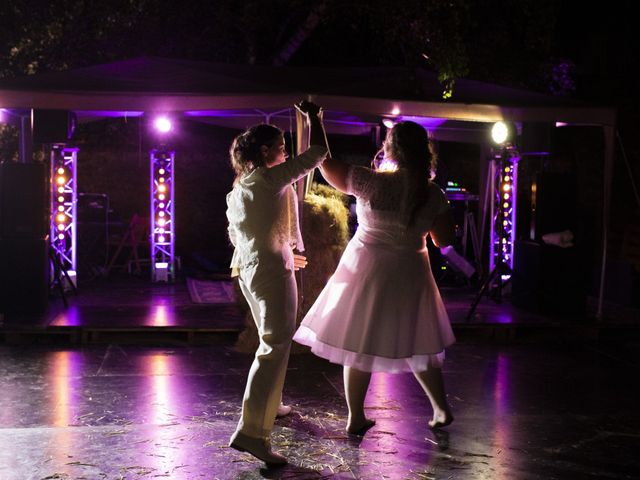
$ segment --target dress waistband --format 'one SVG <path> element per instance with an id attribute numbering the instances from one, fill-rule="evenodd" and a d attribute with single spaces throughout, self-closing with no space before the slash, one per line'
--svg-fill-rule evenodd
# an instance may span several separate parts
<path id="1" fill-rule="evenodd" d="M 396 250 L 422 251 L 426 246 L 426 237 L 411 233 L 405 234 L 404 232 L 394 233 L 386 231 L 375 231 L 375 230 L 359 228 L 354 237 L 365 244 L 379 246 Z"/>

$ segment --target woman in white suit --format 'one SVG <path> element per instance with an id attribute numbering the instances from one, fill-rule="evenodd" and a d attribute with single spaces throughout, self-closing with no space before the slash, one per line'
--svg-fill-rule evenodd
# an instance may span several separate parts
<path id="1" fill-rule="evenodd" d="M 306 265 L 305 257 L 293 253 L 294 247 L 302 248 L 297 218 L 297 200 L 291 184 L 306 175 L 323 161 L 327 153 L 324 129 L 319 116 L 320 110 L 314 103 L 303 102 L 295 106 L 308 117 L 310 129 L 310 148 L 298 156 L 287 160 L 283 132 L 275 126 L 263 124 L 252 127 L 234 139 L 230 149 L 231 163 L 237 175 L 232 191 L 227 195 L 229 236 L 235 248 L 231 267 L 238 273 L 240 287 L 250 307 L 259 335 L 260 343 L 250 370 L 244 395 L 240 421 L 230 441 L 230 447 L 249 453 L 271 465 L 281 465 L 287 463 L 284 457 L 272 451 L 270 444 L 270 435 L 280 402 L 292 339 L 295 328 L 297 307 L 297 287 L 293 271 Z"/>

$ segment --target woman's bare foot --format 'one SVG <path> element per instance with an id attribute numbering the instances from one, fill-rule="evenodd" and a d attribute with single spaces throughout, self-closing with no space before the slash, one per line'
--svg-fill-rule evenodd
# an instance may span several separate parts
<path id="1" fill-rule="evenodd" d="M 365 418 L 364 421 L 355 422 L 349 421 L 346 429 L 347 433 L 358 436 L 362 436 L 371 428 L 376 424 L 375 420 L 371 420 Z"/>
<path id="2" fill-rule="evenodd" d="M 432 429 L 436 429 L 445 427 L 453 422 L 454 418 L 450 410 L 442 410 L 434 411 L 433 419 L 428 422 L 429 427 Z"/>
<path id="3" fill-rule="evenodd" d="M 276 417 L 277 418 L 282 418 L 287 416 L 292 412 L 292 408 L 291 406 L 280 403 L 277 410 Z"/>

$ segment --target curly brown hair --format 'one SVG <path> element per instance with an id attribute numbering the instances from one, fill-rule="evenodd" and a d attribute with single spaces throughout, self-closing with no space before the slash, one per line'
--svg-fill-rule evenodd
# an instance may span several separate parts
<path id="1" fill-rule="evenodd" d="M 282 130 L 275 126 L 268 124 L 260 124 L 251 127 L 234 138 L 229 150 L 231 165 L 237 175 L 234 184 L 243 176 L 260 167 L 264 166 L 264 161 L 260 153 L 260 149 L 263 145 L 268 147 L 272 147 L 280 135 L 283 134 Z"/>

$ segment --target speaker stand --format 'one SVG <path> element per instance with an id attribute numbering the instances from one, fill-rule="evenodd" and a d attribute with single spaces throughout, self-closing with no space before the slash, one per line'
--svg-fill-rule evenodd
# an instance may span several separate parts
<path id="1" fill-rule="evenodd" d="M 63 283 L 63 278 L 66 279 L 66 282 L 74 294 L 77 294 L 77 288 L 66 270 L 64 269 L 56 251 L 51 247 L 49 247 L 49 258 L 53 266 L 53 280 L 52 284 L 57 288 L 62 298 L 65 309 L 68 308 L 68 303 L 65 291 L 65 286 Z"/>
<path id="2" fill-rule="evenodd" d="M 483 283 L 474 300 L 472 303 L 466 318 L 467 323 L 471 319 L 483 295 L 489 292 L 492 282 L 496 279 L 497 283 L 493 290 L 494 293 L 493 298 L 496 303 L 500 303 L 502 299 L 502 289 L 510 282 L 513 275 L 513 271 L 509 265 L 503 261 L 500 261 L 494 268 Z M 502 278 L 503 275 L 510 275 L 509 279 L 504 282 Z"/>

